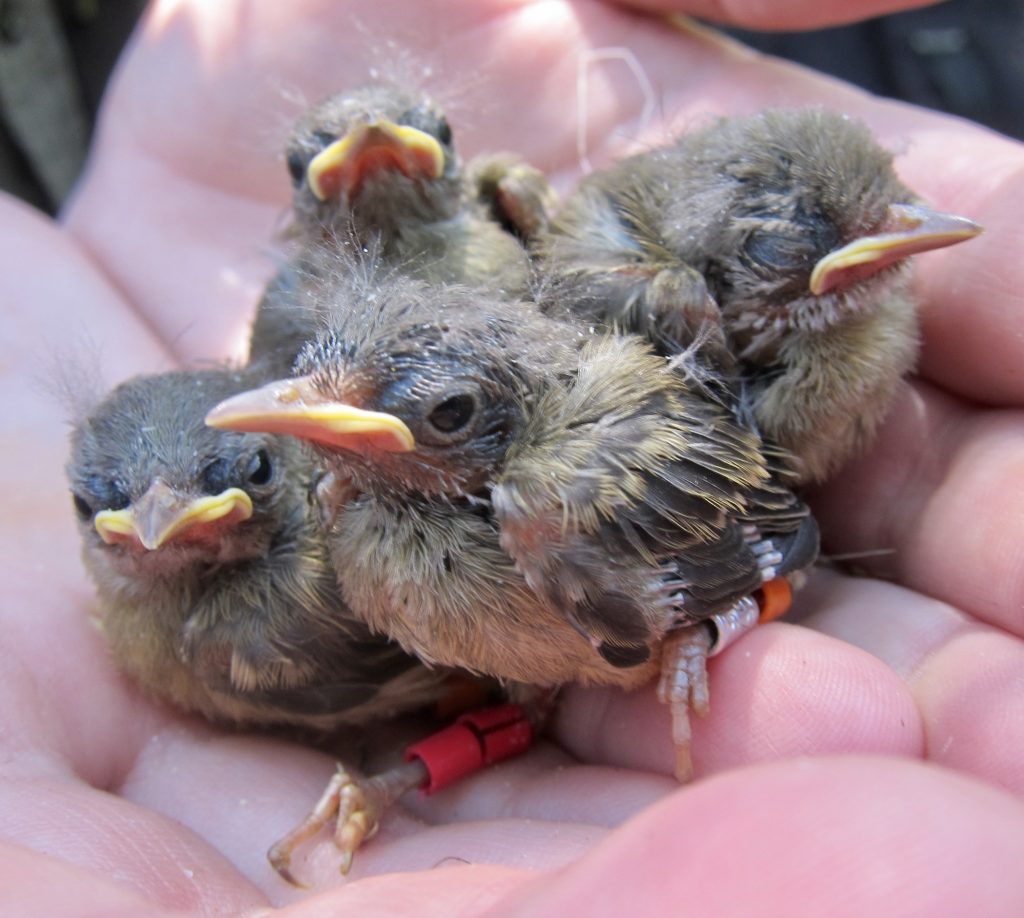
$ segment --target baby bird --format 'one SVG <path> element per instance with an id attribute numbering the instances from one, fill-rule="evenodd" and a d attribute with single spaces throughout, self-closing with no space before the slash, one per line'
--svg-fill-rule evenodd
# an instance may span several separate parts
<path id="1" fill-rule="evenodd" d="M 272 282 L 257 311 L 250 351 L 255 358 L 282 352 L 293 357 L 315 329 L 302 296 L 312 267 L 305 255 L 314 246 L 373 248 L 387 263 L 431 282 L 456 282 L 484 288 L 509 299 L 524 295 L 532 278 L 527 253 L 520 241 L 533 238 L 546 226 L 555 196 L 541 173 L 510 153 L 481 157 L 463 171 L 449 123 L 437 105 L 422 93 L 386 84 L 373 84 L 331 97 L 307 111 L 295 125 L 286 148 L 286 163 L 293 182 L 293 235 L 301 247 L 297 259 Z"/>
<path id="2" fill-rule="evenodd" d="M 222 368 L 137 377 L 119 386 L 74 428 L 67 472 L 82 538 L 84 563 L 98 590 L 101 628 L 116 663 L 149 694 L 216 721 L 234 724 L 299 727 L 325 735 L 343 726 L 359 727 L 433 704 L 447 693 L 450 672 L 426 667 L 352 616 L 342 602 L 309 493 L 313 468 L 300 443 L 289 438 L 213 430 L 202 422 L 207 411 L 221 400 L 266 378 L 255 371 Z M 337 837 L 347 861 L 387 802 L 417 782 L 414 768 L 374 779 L 364 792 L 345 775 L 334 783 L 339 797 L 324 805 L 342 808 Z M 331 816 L 328 811 L 318 825 L 272 850 L 276 868 L 289 880 L 288 859 L 293 847 Z"/>
<path id="3" fill-rule="evenodd" d="M 343 592 L 354 613 L 426 661 L 454 665 L 530 686 L 555 687 L 570 680 L 638 687 L 665 665 L 662 696 L 673 705 L 681 775 L 688 773 L 688 706 L 703 712 L 707 704 L 705 659 L 711 648 L 709 629 L 685 627 L 731 611 L 769 581 L 812 564 L 817 551 L 817 528 L 804 505 L 779 482 L 756 437 L 737 424 L 727 410 L 698 394 L 639 336 L 591 335 L 579 325 L 549 319 L 527 304 L 507 303 L 466 288 L 429 285 L 396 275 L 360 290 L 356 273 L 349 272 L 325 287 L 324 327 L 298 358 L 297 375 L 223 401 L 206 419 L 217 428 L 285 433 L 310 441 L 336 479 L 350 481 L 358 495 L 342 502 L 321 491 L 337 521 L 327 538 Z M 663 657 L 663 641 L 684 633 L 691 636 Z"/>
<path id="4" fill-rule="evenodd" d="M 914 366 L 918 349 L 918 325 L 906 258 L 913 254 L 961 242 L 981 232 L 970 220 L 928 209 L 897 177 L 890 156 L 858 121 L 824 109 L 770 110 L 750 117 L 725 119 L 665 146 L 637 154 L 583 180 L 538 246 L 554 301 L 592 320 L 648 335 L 663 354 L 677 354 L 702 330 L 715 340 L 704 355 L 713 372 L 740 375 L 743 396 L 762 435 L 796 455 L 803 480 L 822 480 L 867 443 L 891 405 L 899 379 Z"/>

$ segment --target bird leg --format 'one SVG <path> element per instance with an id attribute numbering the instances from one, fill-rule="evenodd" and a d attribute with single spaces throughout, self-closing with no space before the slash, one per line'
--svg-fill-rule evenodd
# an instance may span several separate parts
<path id="1" fill-rule="evenodd" d="M 394 767 L 365 780 L 355 780 L 340 763 L 316 805 L 301 823 L 272 845 L 267 856 L 274 869 L 288 882 L 296 886 L 304 886 L 291 872 L 291 856 L 298 846 L 318 833 L 332 818 L 336 818 L 334 841 L 342 855 L 341 874 L 348 874 L 353 856 L 363 842 L 377 831 L 383 813 L 406 791 L 423 785 L 429 776 L 422 762 L 415 760 Z"/>
<path id="2" fill-rule="evenodd" d="M 709 711 L 709 693 L 706 664 L 712 645 L 712 637 L 709 625 L 704 622 L 674 631 L 664 641 L 660 678 L 657 691 L 659 700 L 670 707 L 672 719 L 672 737 L 676 752 L 675 775 L 679 781 L 685 783 L 692 778 L 690 710 L 702 717 Z"/>
<path id="3" fill-rule="evenodd" d="M 670 706 L 672 717 L 672 735 L 676 750 L 675 774 L 680 783 L 692 779 L 690 711 L 703 718 L 708 713 L 710 702 L 707 668 L 707 660 L 757 625 L 761 610 L 754 597 L 745 596 L 724 612 L 715 615 L 703 622 L 679 629 L 669 634 L 664 643 L 658 692 L 659 701 Z"/>

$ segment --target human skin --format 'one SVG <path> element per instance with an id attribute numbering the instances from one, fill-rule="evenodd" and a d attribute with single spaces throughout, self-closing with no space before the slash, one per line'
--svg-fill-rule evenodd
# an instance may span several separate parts
<path id="1" fill-rule="evenodd" d="M 112 83 L 87 173 L 58 225 L 9 200 L 0 203 L 5 242 L 0 280 L 6 500 L 0 683 L 0 912 L 246 911 L 287 903 L 294 914 L 450 914 L 568 912 L 862 914 L 883 904 L 886 914 L 1024 914 L 1024 755 L 1024 488 L 1024 394 L 1019 215 L 1024 209 L 1022 146 L 965 122 L 870 98 L 850 87 L 635 12 L 596 2 L 429 2 L 402 5 L 400 18 L 382 4 L 166 1 L 153 6 Z M 389 37 L 434 70 L 430 88 L 455 85 L 461 105 L 446 104 L 464 154 L 511 148 L 551 173 L 564 190 L 577 176 L 576 53 L 622 45 L 635 52 L 657 96 L 650 119 L 630 68 L 616 61 L 589 66 L 588 155 L 595 166 L 710 113 L 750 112 L 767 104 L 827 103 L 862 117 L 897 155 L 899 174 L 930 203 L 984 224 L 983 238 L 917 259 L 925 341 L 919 376 L 907 384 L 876 445 L 814 496 L 829 552 L 884 550 L 860 563 L 887 581 L 822 572 L 800 596 L 791 620 L 757 629 L 711 662 L 712 711 L 694 730 L 695 784 L 681 789 L 673 782 L 668 716 L 651 691 L 569 689 L 546 739 L 531 753 L 431 798 L 409 797 L 342 879 L 326 836 L 295 864 L 314 892 L 288 888 L 265 863 L 264 848 L 302 816 L 334 767 L 332 757 L 282 740 L 227 733 L 149 702 L 113 669 L 89 617 L 94 608 L 62 471 L 67 453 L 66 405 L 50 392 L 57 366 L 98 364 L 105 384 L 195 359 L 240 354 L 261 282 L 274 271 L 271 238 L 289 201 L 289 181 L 278 150 L 300 103 L 367 79 Z M 796 0 L 767 21 L 764 4 L 730 4 L 724 18 L 763 27 L 847 19 L 850 4 L 814 3 L 814 22 Z"/>

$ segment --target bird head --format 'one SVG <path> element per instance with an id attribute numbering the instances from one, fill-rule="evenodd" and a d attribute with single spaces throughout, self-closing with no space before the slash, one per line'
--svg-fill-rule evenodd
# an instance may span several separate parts
<path id="1" fill-rule="evenodd" d="M 223 369 L 137 377 L 117 387 L 74 431 L 67 473 L 86 551 L 94 559 L 104 559 L 123 574 L 173 575 L 191 566 L 239 560 L 263 555 L 293 504 L 286 499 L 288 489 L 298 487 L 294 467 L 296 445 L 270 436 L 211 430 L 202 421 L 211 405 L 252 383 L 252 378 Z"/>
<path id="2" fill-rule="evenodd" d="M 824 328 L 854 311 L 871 309 L 889 289 L 906 282 L 907 259 L 912 255 L 962 242 L 982 232 L 973 221 L 926 207 L 896 176 L 891 155 L 880 146 L 863 124 L 833 111 L 813 108 L 769 111 L 750 118 L 725 121 L 710 130 L 694 145 L 696 160 L 726 180 L 712 183 L 704 205 L 722 215 L 706 222 L 709 228 L 701 256 L 717 299 L 736 329 L 747 330 L 752 340 L 769 337 L 773 329 Z"/>
<path id="3" fill-rule="evenodd" d="M 544 318 L 534 307 L 492 300 L 478 292 L 455 286 L 429 285 L 397 276 L 358 290 L 349 278 L 333 285 L 323 329 L 298 357 L 295 376 L 228 399 L 208 414 L 206 422 L 220 428 L 288 434 L 308 441 L 322 454 L 329 466 L 353 478 L 360 490 L 457 496 L 477 494 L 501 463 L 541 380 L 569 363 L 578 343 L 569 327 Z"/>
<path id="4" fill-rule="evenodd" d="M 308 239 L 323 231 L 346 230 L 352 225 L 361 230 L 391 230 L 398 226 L 431 222 L 452 217 L 460 204 L 460 167 L 453 143 L 452 131 L 443 113 L 428 97 L 389 85 L 375 84 L 332 96 L 303 115 L 293 129 L 286 148 L 286 163 L 294 185 L 294 211 L 298 232 Z"/>

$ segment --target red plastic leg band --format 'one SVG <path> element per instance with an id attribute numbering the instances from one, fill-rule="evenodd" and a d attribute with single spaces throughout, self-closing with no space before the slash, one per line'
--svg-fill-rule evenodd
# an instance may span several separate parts
<path id="1" fill-rule="evenodd" d="M 533 742 L 533 729 L 519 705 L 503 705 L 468 713 L 459 717 L 454 724 L 408 747 L 405 752 L 406 762 L 418 758 L 428 770 L 429 779 L 422 789 L 427 794 L 435 792 L 482 768 L 526 751 Z"/>

